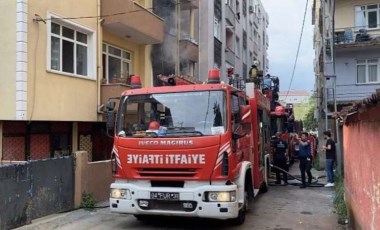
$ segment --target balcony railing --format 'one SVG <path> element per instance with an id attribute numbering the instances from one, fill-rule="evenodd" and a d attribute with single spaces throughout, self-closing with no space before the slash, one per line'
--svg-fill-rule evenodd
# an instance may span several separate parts
<path id="1" fill-rule="evenodd" d="M 198 48 L 198 44 L 195 40 L 188 36 L 185 36 L 181 38 L 179 42 L 180 50 L 180 54 L 182 59 L 186 59 L 190 60 L 194 62 L 198 62 L 198 55 L 199 51 Z"/>
<path id="2" fill-rule="evenodd" d="M 180 0 L 181 11 L 182 10 L 198 9 L 199 7 L 199 0 Z"/>
<path id="3" fill-rule="evenodd" d="M 103 25 L 105 29 L 127 40 L 140 44 L 155 44 L 162 43 L 164 39 L 164 20 L 153 13 L 136 2 L 131 0 L 101 0 L 101 9 L 102 15 L 109 15 L 104 18 Z"/>
<path id="4" fill-rule="evenodd" d="M 354 27 L 350 27 L 352 28 L 344 28 L 346 29 L 340 31 L 336 31 L 334 37 L 334 44 L 335 44 L 337 48 L 361 47 L 369 46 L 373 45 L 378 44 L 380 45 L 380 29 L 379 31 L 375 31 L 371 30 L 361 29 L 357 31 Z"/>

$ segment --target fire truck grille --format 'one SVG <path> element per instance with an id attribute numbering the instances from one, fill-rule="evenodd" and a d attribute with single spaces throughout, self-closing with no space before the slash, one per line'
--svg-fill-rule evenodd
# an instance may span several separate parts
<path id="1" fill-rule="evenodd" d="M 143 206 L 139 205 L 140 208 L 144 210 L 157 210 L 176 211 L 191 212 L 195 210 L 197 206 L 197 202 L 195 201 L 169 201 L 151 200 L 143 200 L 148 202 L 150 204 L 147 206 Z"/>
<path id="2" fill-rule="evenodd" d="M 167 177 L 171 178 L 176 177 L 185 177 L 190 178 L 188 177 L 193 177 L 197 174 L 196 169 L 191 169 L 193 168 L 188 169 L 180 168 L 167 169 L 155 168 L 141 168 L 137 170 L 137 172 L 138 174 L 143 177 L 151 177 L 160 178 Z"/>

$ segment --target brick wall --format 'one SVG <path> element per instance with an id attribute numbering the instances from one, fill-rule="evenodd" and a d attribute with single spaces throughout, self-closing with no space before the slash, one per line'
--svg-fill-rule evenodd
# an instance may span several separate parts
<path id="1" fill-rule="evenodd" d="M 40 159 L 45 159 L 50 157 L 49 136 L 48 134 L 35 134 L 30 136 L 30 158 L 31 160 Z"/>
<path id="2" fill-rule="evenodd" d="M 3 137 L 3 151 L 2 160 L 18 161 L 22 161 L 25 160 L 25 138 L 23 137 Z"/>
<path id="3" fill-rule="evenodd" d="M 345 185 L 345 191 L 346 199 L 352 219 L 356 228 L 354 229 L 364 229 L 373 230 L 380 229 L 380 152 L 379 148 L 380 112 L 380 107 L 375 107 L 367 110 L 366 112 L 354 115 L 349 117 L 346 124 L 343 129 L 344 161 Z"/>

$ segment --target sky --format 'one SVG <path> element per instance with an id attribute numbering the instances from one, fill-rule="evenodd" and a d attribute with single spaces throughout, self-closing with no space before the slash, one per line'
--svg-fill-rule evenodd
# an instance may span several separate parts
<path id="1" fill-rule="evenodd" d="M 280 77 L 280 91 L 288 91 L 290 82 L 295 61 L 305 8 L 306 4 L 306 0 L 261 0 L 269 16 L 269 26 L 268 30 L 269 42 L 268 54 L 269 64 L 269 74 Z M 314 87 L 314 83 L 315 79 L 313 63 L 314 59 L 313 40 L 313 26 L 311 23 L 311 15 L 312 1 L 309 0 L 308 8 L 306 18 L 302 40 L 296 68 L 292 84 L 289 90 L 306 90 L 310 92 Z"/>

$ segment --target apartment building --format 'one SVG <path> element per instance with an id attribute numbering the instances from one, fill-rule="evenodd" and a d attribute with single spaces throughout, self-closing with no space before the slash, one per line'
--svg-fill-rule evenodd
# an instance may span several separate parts
<path id="1" fill-rule="evenodd" d="M 108 159 L 113 140 L 107 136 L 103 117 L 104 105 L 109 97 L 118 97 L 121 92 L 128 88 L 128 79 L 131 74 L 140 74 L 146 87 L 152 85 L 151 44 L 161 43 L 164 38 L 164 20 L 150 11 L 152 5 L 152 1 L 112 0 L 55 1 L 39 0 L 2 0 L 0 4 L 0 29 L 3 33 L 0 37 L 1 68 L 0 87 L 0 160 L 21 160 L 38 159 L 66 155 L 78 150 L 88 150 L 93 160 Z"/>
<path id="2" fill-rule="evenodd" d="M 246 77 L 250 67 L 254 61 L 258 61 L 260 69 L 267 73 L 269 63 L 267 56 L 267 51 L 269 42 L 268 39 L 267 28 L 269 24 L 269 18 L 260 0 L 229 0 L 221 1 L 216 0 L 212 1 L 200 1 L 199 14 L 199 22 L 201 26 L 199 29 L 199 63 L 201 63 L 199 67 L 199 75 L 201 79 L 205 81 L 209 68 L 220 68 L 223 80 L 227 82 L 227 69 L 233 68 L 234 74 L 238 75 L 241 77 Z"/>
<path id="3" fill-rule="evenodd" d="M 308 91 L 304 90 L 292 90 L 288 91 L 285 91 L 279 92 L 279 99 L 280 103 L 287 104 L 293 104 L 295 105 L 303 103 L 307 103 L 310 97 L 310 95 Z"/>
<path id="4" fill-rule="evenodd" d="M 380 1 L 357 0 L 353 1 L 336 0 L 335 7 L 335 22 L 334 41 L 336 77 L 336 94 L 335 98 L 338 104 L 338 111 L 342 105 L 346 105 L 353 101 L 356 101 L 369 96 L 380 87 L 380 21 Z M 329 91 L 328 100 L 331 101 L 334 95 Z"/>
<path id="5" fill-rule="evenodd" d="M 153 0 L 153 12 L 164 19 L 164 42 L 153 46 L 151 53 L 152 57 L 153 79 L 154 86 L 158 86 L 163 83 L 156 77 L 159 75 L 175 75 L 188 76 L 199 80 L 199 30 L 200 26 L 199 21 L 199 0 Z"/>
<path id="6" fill-rule="evenodd" d="M 331 121 L 331 115 L 333 111 L 338 111 L 343 107 L 349 105 L 353 102 L 371 95 L 380 85 L 379 50 L 380 52 L 380 1 L 363 1 L 359 0 L 349 1 L 340 0 L 332 1 L 320 1 L 316 0 L 314 4 L 314 17 L 313 21 L 315 26 L 314 40 L 314 44 L 316 56 L 314 63 L 317 83 L 317 89 L 319 97 L 320 117 L 323 121 L 327 117 L 330 122 L 323 122 L 328 130 L 335 126 Z M 334 15 L 334 21 L 332 21 L 332 15 Z"/>

